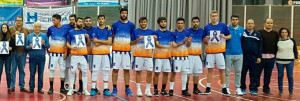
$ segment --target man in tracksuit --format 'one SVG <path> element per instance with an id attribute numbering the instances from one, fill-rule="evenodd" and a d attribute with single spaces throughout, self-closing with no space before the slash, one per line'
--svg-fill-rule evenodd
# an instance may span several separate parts
<path id="1" fill-rule="evenodd" d="M 245 81 L 246 83 L 246 76 L 249 69 L 250 84 L 249 87 L 251 96 L 252 95 L 257 95 L 257 90 L 258 92 L 257 85 L 257 72 L 261 61 L 262 53 L 262 39 L 260 33 L 254 29 L 255 23 L 254 25 L 254 20 L 250 19 L 247 22 L 245 33 L 243 34 L 242 41 L 242 48 L 244 57 L 243 58 L 243 64 L 241 78 L 241 84 L 240 88 L 242 89 L 242 92 L 245 96 L 246 92 L 246 86 Z"/>

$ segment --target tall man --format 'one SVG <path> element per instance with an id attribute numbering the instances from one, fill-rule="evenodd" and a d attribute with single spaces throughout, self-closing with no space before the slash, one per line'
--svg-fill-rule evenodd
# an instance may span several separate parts
<path id="1" fill-rule="evenodd" d="M 203 34 L 204 30 L 201 28 L 200 27 L 200 18 L 198 17 L 193 17 L 192 20 L 192 27 L 187 29 L 188 33 L 189 31 L 189 36 L 191 40 L 190 41 L 192 42 L 188 42 L 191 44 L 188 44 L 189 62 L 189 68 L 190 68 L 188 72 L 188 77 L 186 86 L 186 90 L 188 90 L 189 75 L 192 73 L 193 73 L 193 83 L 194 87 L 193 92 L 195 94 L 201 94 L 201 92 L 198 88 L 199 74 L 203 72 L 203 70 L 202 66 L 203 66 L 201 57 L 202 53 L 202 40 L 205 36 Z"/>
<path id="2" fill-rule="evenodd" d="M 212 79 L 213 71 L 215 64 L 216 64 L 219 70 L 221 85 L 222 83 L 222 94 L 225 95 L 229 95 L 229 93 L 227 91 L 225 81 L 225 70 L 224 72 L 225 66 L 225 61 L 224 54 L 223 54 L 226 50 L 226 40 L 229 40 L 231 37 L 230 33 L 229 33 L 227 25 L 225 23 L 219 22 L 219 16 L 217 11 L 213 10 L 210 14 L 211 23 L 205 26 L 204 30 L 204 34 L 206 37 L 204 38 L 204 42 L 207 43 L 206 51 L 207 55 L 206 56 L 206 60 L 205 64 L 206 68 L 208 68 L 207 80 L 207 84 L 206 91 L 205 90 L 204 94 L 211 94 L 211 83 Z"/>
<path id="3" fill-rule="evenodd" d="M 157 22 L 160 27 L 161 28 L 157 30 L 153 33 L 157 36 L 157 39 L 155 43 L 156 47 L 154 53 L 154 68 L 155 66 L 154 73 L 153 81 L 154 87 L 154 96 L 159 96 L 158 89 L 158 78 L 161 71 L 163 72 L 162 85 L 161 93 L 160 94 L 164 96 L 168 96 L 168 94 L 165 89 L 168 79 L 168 73 L 171 72 L 171 57 L 170 46 L 172 42 L 171 33 L 166 27 L 167 27 L 167 21 L 165 17 L 159 17 L 157 20 Z"/>
<path id="4" fill-rule="evenodd" d="M 110 53 L 110 46 L 112 43 L 112 33 L 105 25 L 105 15 L 98 15 L 98 20 L 99 26 L 95 28 L 92 34 L 92 40 L 93 46 L 92 47 L 93 63 L 91 68 L 92 72 L 92 86 L 91 95 L 95 95 L 97 93 L 97 89 L 96 84 L 99 71 L 102 70 L 104 86 L 103 95 L 108 96 L 112 95 L 111 94 L 109 91 L 108 85 L 110 69 L 111 68 Z"/>
<path id="5" fill-rule="evenodd" d="M 25 80 L 24 82 L 25 75 L 24 68 L 25 68 L 27 52 L 24 47 L 25 43 L 26 38 L 29 33 L 29 30 L 27 28 L 23 27 L 23 18 L 19 16 L 20 17 L 17 17 L 15 21 L 16 25 L 17 26 L 14 26 L 10 27 L 10 32 L 12 35 L 12 39 L 14 40 L 18 40 L 16 41 L 24 44 L 24 45 L 18 46 L 15 47 L 13 52 L 12 53 L 12 64 L 11 81 L 11 90 L 12 92 L 15 91 L 15 87 L 16 75 L 17 68 L 18 68 L 19 74 L 19 84 L 20 90 L 21 92 L 25 92 L 29 91 L 25 89 Z M 24 34 L 24 40 L 22 40 L 22 37 L 20 34 Z M 20 35 L 21 37 L 19 37 Z"/>
<path id="6" fill-rule="evenodd" d="M 145 49 L 145 46 L 144 37 L 150 38 L 150 42 L 151 40 L 150 36 L 152 36 L 155 38 L 157 37 L 152 35 L 154 35 L 154 34 L 153 30 L 147 28 L 148 21 L 146 17 L 141 17 L 139 20 L 139 22 L 140 28 L 135 29 L 132 35 L 131 36 L 131 45 L 133 45 L 133 55 L 134 57 L 133 68 L 136 72 L 137 91 L 137 96 L 143 96 L 141 89 L 141 76 L 142 70 L 147 70 L 147 75 L 146 80 L 147 84 L 145 92 L 146 96 L 152 96 L 150 89 L 152 80 L 153 63 L 152 52 L 153 54 L 152 49 Z M 145 44 L 153 45 L 154 47 L 154 44 L 148 43 Z"/>
<path id="7" fill-rule="evenodd" d="M 123 68 L 124 73 L 125 89 L 125 93 L 128 95 L 134 96 L 129 87 L 130 75 L 129 69 L 130 71 L 130 53 L 131 49 L 130 42 L 130 37 L 133 32 L 135 28 L 134 24 L 127 19 L 128 14 L 128 10 L 126 8 L 122 8 L 120 11 L 120 20 L 116 22 L 112 25 L 113 43 L 113 53 L 113 71 L 112 75 L 113 89 L 112 95 L 117 95 L 117 85 L 118 73 L 119 69 Z"/>
<path id="8" fill-rule="evenodd" d="M 70 77 L 70 89 L 67 94 L 68 95 L 72 95 L 74 90 L 73 86 L 75 79 L 75 74 L 78 67 L 81 70 L 82 74 L 83 90 L 82 94 L 86 95 L 90 95 L 90 94 L 87 89 L 87 73 L 88 69 L 87 58 L 88 51 L 87 53 L 87 47 L 90 46 L 90 39 L 85 29 L 82 29 L 83 25 L 83 18 L 78 17 L 77 19 L 76 17 L 76 27 L 70 31 L 69 32 L 67 38 L 67 47 L 71 50 L 70 55 L 71 53 L 70 59 L 71 57 L 71 61 L 70 63 L 71 67 Z M 86 42 L 83 41 L 85 40 Z M 83 39 L 84 38 L 86 39 Z"/>
<path id="9" fill-rule="evenodd" d="M 262 39 L 262 55 L 261 66 L 258 71 L 258 74 L 257 79 L 260 80 L 260 77 L 263 70 L 264 72 L 264 77 L 263 92 L 266 94 L 273 94 L 270 92 L 270 88 L 269 86 L 272 73 L 272 71 L 274 67 L 275 57 L 277 50 L 277 43 L 279 39 L 279 35 L 278 32 L 277 32 L 272 29 L 273 27 L 273 19 L 269 18 L 267 20 L 266 18 L 264 25 L 264 29 L 259 30 L 260 35 L 261 33 Z M 257 81 L 257 87 L 259 87 L 260 81 Z"/>
<path id="10" fill-rule="evenodd" d="M 26 43 L 25 47 L 29 54 L 29 58 L 30 76 L 30 82 L 29 80 L 30 87 L 30 91 L 29 89 L 28 93 L 32 93 L 34 92 L 35 84 L 35 75 L 37 70 L 38 72 L 38 92 L 42 94 L 44 94 L 44 91 L 42 90 L 43 86 L 43 79 L 44 69 L 46 57 L 46 51 L 50 46 L 47 36 L 45 33 L 41 33 L 41 23 L 37 22 L 35 22 L 34 25 L 34 32 L 28 35 L 28 36 L 25 43 Z M 41 41 L 41 43 L 38 42 Z"/>
<path id="11" fill-rule="evenodd" d="M 50 88 L 48 92 L 48 94 L 52 94 L 53 92 L 54 73 L 57 66 L 59 66 L 60 70 L 60 81 L 61 79 L 60 92 L 63 93 L 67 93 L 67 92 L 64 86 L 65 82 L 66 61 L 65 58 L 67 56 L 67 52 L 66 41 L 68 30 L 61 25 L 61 16 L 57 14 L 54 14 L 52 17 L 53 26 L 49 27 L 47 32 L 47 36 L 50 37 L 50 50 L 49 57 L 50 55 L 49 62 L 49 74 Z"/>
<path id="12" fill-rule="evenodd" d="M 238 25 L 239 21 L 239 16 L 235 15 L 232 15 L 231 18 L 231 24 L 229 27 L 229 32 L 231 35 L 231 39 L 226 41 L 226 52 L 225 61 L 226 66 L 225 70 L 226 74 L 226 81 L 227 91 L 230 95 L 229 84 L 229 80 L 231 68 L 233 66 L 235 70 L 235 85 L 236 91 L 235 89 L 235 94 L 242 96 L 243 95 L 240 88 L 241 76 L 242 67 L 243 59 L 243 54 L 241 44 L 241 39 L 245 29 Z"/>

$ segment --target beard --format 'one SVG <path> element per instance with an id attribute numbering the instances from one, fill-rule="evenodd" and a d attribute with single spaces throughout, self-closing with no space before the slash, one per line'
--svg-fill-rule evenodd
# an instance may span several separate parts
<path id="1" fill-rule="evenodd" d="M 122 21 L 123 20 L 127 20 L 127 17 L 122 18 L 124 17 L 120 17 Z"/>
<path id="2" fill-rule="evenodd" d="M 80 29 L 82 28 L 82 25 L 78 24 L 76 24 L 76 27 Z"/>

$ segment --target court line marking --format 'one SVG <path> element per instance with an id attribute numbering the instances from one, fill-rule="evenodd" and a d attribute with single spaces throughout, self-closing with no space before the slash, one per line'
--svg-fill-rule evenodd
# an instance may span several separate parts
<path id="1" fill-rule="evenodd" d="M 111 96 L 115 96 L 115 97 L 124 101 L 129 101 L 127 100 L 126 99 L 121 97 L 117 95 L 113 95 Z M 102 91 L 104 90 L 98 87 L 100 86 L 97 86 L 97 89 Z M 92 86 L 89 82 L 88 85 L 92 87 Z M 104 95 L 103 94 L 103 96 L 104 96 Z M 91 95 L 91 97 L 92 97 L 92 96 Z"/>

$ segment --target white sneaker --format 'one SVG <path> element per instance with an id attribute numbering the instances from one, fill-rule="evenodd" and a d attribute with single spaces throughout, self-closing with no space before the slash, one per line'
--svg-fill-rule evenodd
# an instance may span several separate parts
<path id="1" fill-rule="evenodd" d="M 230 89 L 228 88 L 226 88 L 227 91 L 230 96 L 231 94 Z"/>
<path id="2" fill-rule="evenodd" d="M 244 95 L 241 90 L 242 89 L 238 88 L 235 90 L 236 94 L 236 95 L 243 96 Z"/>
<path id="3" fill-rule="evenodd" d="M 70 89 L 67 93 L 67 95 L 71 96 L 73 93 L 73 89 Z"/>
<path id="4" fill-rule="evenodd" d="M 137 92 L 137 96 L 142 97 L 143 95 L 141 89 L 138 89 Z"/>
<path id="5" fill-rule="evenodd" d="M 150 89 L 146 89 L 145 91 L 145 95 L 149 97 L 153 96 L 152 95 Z"/>
<path id="6" fill-rule="evenodd" d="M 89 96 L 90 94 L 88 90 L 86 89 L 84 89 L 82 93 L 83 94 Z"/>

